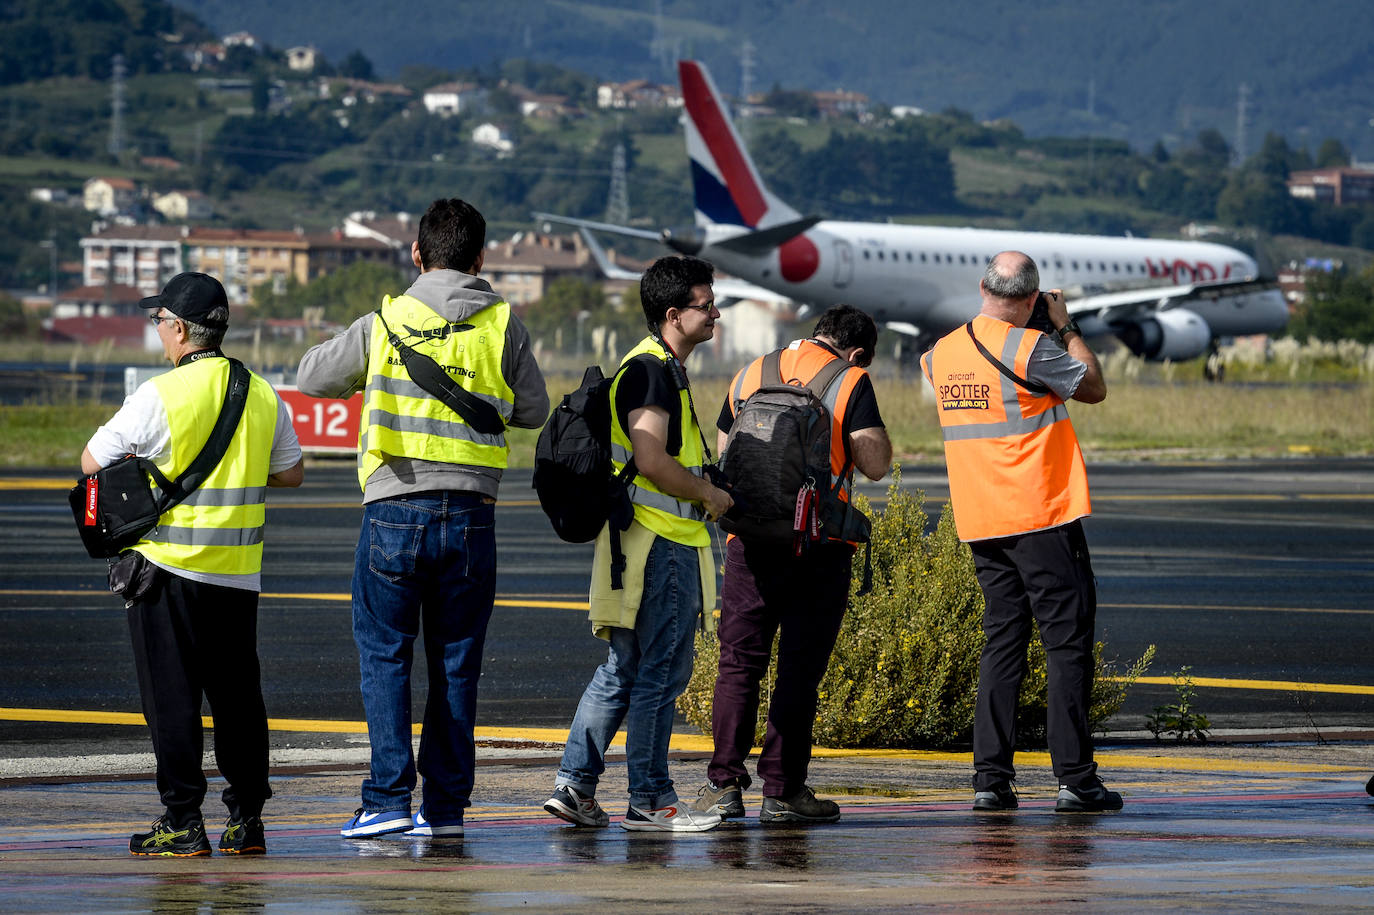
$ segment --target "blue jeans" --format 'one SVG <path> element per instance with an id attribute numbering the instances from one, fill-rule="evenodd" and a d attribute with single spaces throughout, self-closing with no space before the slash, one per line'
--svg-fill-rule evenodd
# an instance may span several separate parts
<path id="1" fill-rule="evenodd" d="M 578 705 L 556 781 L 557 786 L 571 786 L 584 795 L 593 795 L 605 764 L 605 752 L 623 721 L 627 725 L 627 762 L 630 803 L 644 810 L 673 805 L 679 800 L 668 772 L 667 756 L 677 697 L 685 690 L 692 672 L 695 627 L 702 608 L 698 554 L 696 549 L 658 536 L 651 547 L 644 572 L 644 591 L 633 630 L 612 627 L 608 660 L 597 668 Z"/>
<path id="2" fill-rule="evenodd" d="M 453 491 L 423 493 L 366 504 L 355 560 L 352 596 L 354 638 L 359 650 L 362 692 L 371 748 L 371 773 L 362 783 L 362 806 L 369 812 L 408 810 L 418 771 L 412 750 L 410 677 L 414 642 L 423 624 L 429 686 L 420 745 L 418 772 L 424 777 L 424 809 L 431 822 L 461 821 L 473 785 L 476 694 L 485 636 L 495 597 L 494 505 L 477 494 Z"/>

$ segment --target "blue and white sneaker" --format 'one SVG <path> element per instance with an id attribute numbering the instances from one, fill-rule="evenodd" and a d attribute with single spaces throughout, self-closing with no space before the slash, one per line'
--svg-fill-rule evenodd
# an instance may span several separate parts
<path id="1" fill-rule="evenodd" d="M 413 825 L 409 811 L 404 809 L 376 812 L 369 812 L 360 807 L 340 831 L 342 836 L 352 838 L 367 837 L 409 830 Z"/>
<path id="2" fill-rule="evenodd" d="M 461 818 L 453 820 L 430 821 L 426 817 L 423 805 L 414 817 L 413 827 L 406 831 L 404 835 L 441 838 L 446 837 L 463 837 L 463 824 Z"/>

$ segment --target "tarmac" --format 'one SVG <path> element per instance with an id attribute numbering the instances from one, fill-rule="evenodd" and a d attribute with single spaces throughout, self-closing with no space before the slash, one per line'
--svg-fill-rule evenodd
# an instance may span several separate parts
<path id="1" fill-rule="evenodd" d="M 1056 787 L 1044 752 L 1018 753 L 1020 809 L 998 814 L 972 812 L 969 753 L 816 750 L 809 784 L 843 808 L 839 824 L 801 828 L 764 827 L 757 822 L 758 784 L 744 794 L 748 815 L 704 835 L 631 834 L 618 827 L 626 791 L 623 762 L 613 761 L 597 794 L 613 817 L 609 829 L 575 829 L 543 811 L 561 751 L 561 735 L 480 730 L 477 783 L 462 839 L 423 840 L 396 835 L 360 841 L 340 838 L 338 829 L 355 808 L 366 765 L 365 744 L 308 749 L 290 734 L 274 732 L 272 798 L 265 813 L 268 854 L 262 857 L 134 858 L 127 853 L 128 836 L 160 814 L 149 755 L 10 759 L 0 769 L 0 912 L 210 912 L 270 909 L 275 912 L 605 911 L 612 906 L 640 911 L 882 911 L 913 908 L 984 911 L 1010 906 L 1075 911 L 1332 909 L 1374 909 L 1374 799 L 1364 789 L 1374 767 L 1374 741 L 1296 738 L 1292 735 L 1229 737 L 1202 745 L 1131 740 L 1098 746 L 1101 775 L 1126 798 L 1123 811 L 1103 814 L 1055 814 Z M 677 734 L 670 765 L 684 802 L 703 781 L 710 742 L 698 735 Z M 204 810 L 212 844 L 220 833 L 222 781 L 214 777 Z"/>

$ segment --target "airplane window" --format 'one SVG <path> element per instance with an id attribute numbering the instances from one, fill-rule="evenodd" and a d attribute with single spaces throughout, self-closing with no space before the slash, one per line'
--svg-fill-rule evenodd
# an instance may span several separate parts
<path id="1" fill-rule="evenodd" d="M 1063 269 L 1063 262 L 1059 260 L 1055 260 L 1055 269 Z"/>
<path id="2" fill-rule="evenodd" d="M 1106 272 L 1106 267 L 1105 263 L 1101 262 L 1099 262 L 1099 270 L 1103 272 Z"/>
<path id="3" fill-rule="evenodd" d="M 908 263 L 913 262 L 913 256 L 911 252 L 907 250 L 906 255 L 906 259 Z"/>
<path id="4" fill-rule="evenodd" d="M 1079 269 L 1079 263 L 1074 259 L 1071 263 L 1071 268 L 1075 271 Z"/>
<path id="5" fill-rule="evenodd" d="M 920 260 L 923 264 L 927 262 L 927 256 L 925 252 L 921 252 L 920 256 Z"/>
<path id="6" fill-rule="evenodd" d="M 1126 263 L 1126 273 L 1133 273 L 1133 265 L 1130 263 Z"/>
<path id="7" fill-rule="evenodd" d="M 877 259 L 881 261 L 882 260 L 884 260 L 884 254 L 881 250 L 877 252 Z"/>
<path id="8" fill-rule="evenodd" d="M 945 258 L 945 262 L 951 264 L 953 263 L 953 255 L 946 252 Z"/>
<path id="9" fill-rule="evenodd" d="M 959 262 L 962 264 L 966 263 L 965 262 L 965 257 L 963 254 L 959 255 Z"/>
<path id="10" fill-rule="evenodd" d="M 1113 267 L 1113 273 L 1120 273 L 1120 264 L 1114 262 Z"/>
<path id="11" fill-rule="evenodd" d="M 863 256 L 865 260 L 870 259 L 870 252 L 867 250 L 863 250 Z"/>
<path id="12" fill-rule="evenodd" d="M 1085 262 L 1085 267 L 1087 271 L 1091 271 L 1092 270 L 1092 266 L 1091 262 Z"/>

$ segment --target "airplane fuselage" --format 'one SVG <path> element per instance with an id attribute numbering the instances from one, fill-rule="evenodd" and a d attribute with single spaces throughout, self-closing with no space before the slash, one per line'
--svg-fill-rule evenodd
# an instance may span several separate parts
<path id="1" fill-rule="evenodd" d="M 780 248 L 762 255 L 743 254 L 717 244 L 740 233 L 739 226 L 707 225 L 700 255 L 732 274 L 819 309 L 846 302 L 867 311 L 881 322 L 907 322 L 929 333 L 944 334 L 970 319 L 980 308 L 978 285 L 990 257 L 1003 250 L 1020 250 L 1033 257 L 1039 266 L 1042 288 L 1063 288 L 1073 297 L 1124 290 L 1198 282 L 1257 279 L 1255 260 L 1230 247 L 1203 242 L 855 222 L 823 221 Z M 1188 308 L 1205 319 L 1216 336 L 1280 330 L 1289 316 L 1280 296 L 1269 296 L 1258 309 L 1252 302 L 1242 309 L 1228 298 L 1189 301 Z"/>

